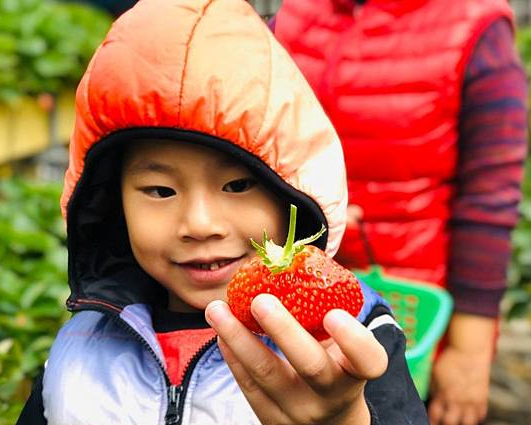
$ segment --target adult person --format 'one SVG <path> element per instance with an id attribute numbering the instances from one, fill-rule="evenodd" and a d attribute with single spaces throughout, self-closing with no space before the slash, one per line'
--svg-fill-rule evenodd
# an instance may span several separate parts
<path id="1" fill-rule="evenodd" d="M 527 93 L 526 78 L 514 45 L 514 25 L 512 12 L 506 0 L 369 0 L 365 2 L 350 0 L 285 0 L 272 23 L 276 37 L 286 47 L 313 88 L 340 135 L 346 156 L 351 219 L 337 257 L 340 262 L 352 268 L 364 268 L 369 261 L 356 220 L 362 211 L 365 230 L 376 261 L 390 274 L 446 286 L 453 296 L 455 307 L 447 332 L 446 344 L 434 364 L 429 412 L 432 425 L 476 425 L 486 417 L 490 370 L 495 346 L 500 303 L 506 284 L 506 270 L 510 255 L 510 233 L 518 218 L 517 205 L 521 197 L 520 185 L 527 144 Z"/>

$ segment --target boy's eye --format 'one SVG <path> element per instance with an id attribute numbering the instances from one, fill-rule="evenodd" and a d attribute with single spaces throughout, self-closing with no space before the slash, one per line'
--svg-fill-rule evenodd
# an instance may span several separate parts
<path id="1" fill-rule="evenodd" d="M 165 198 L 170 197 L 176 194 L 175 190 L 171 188 L 162 186 L 156 186 L 152 187 L 148 187 L 142 190 L 151 197 L 158 198 Z"/>
<path id="2" fill-rule="evenodd" d="M 224 185 L 223 191 L 233 193 L 237 193 L 244 192 L 249 190 L 256 185 L 256 180 L 253 178 L 243 178 L 236 180 L 232 181 Z"/>

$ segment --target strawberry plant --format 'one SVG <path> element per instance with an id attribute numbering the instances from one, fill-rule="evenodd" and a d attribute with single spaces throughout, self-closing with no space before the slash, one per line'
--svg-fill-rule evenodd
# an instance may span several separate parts
<path id="1" fill-rule="evenodd" d="M 251 314 L 250 307 L 252 301 L 259 293 L 269 293 L 275 295 L 305 329 L 318 339 L 323 339 L 328 336 L 322 325 L 322 321 L 326 313 L 335 308 L 341 308 L 356 316 L 362 308 L 363 296 L 359 283 L 354 275 L 348 270 L 341 266 L 320 249 L 308 244 L 318 239 L 325 231 L 324 226 L 317 235 L 295 242 L 296 207 L 291 205 L 287 242 L 284 247 L 279 246 L 269 239 L 264 230 L 263 246 L 251 240 L 258 254 L 240 268 L 228 284 L 227 293 L 228 303 L 235 316 L 241 320 L 244 325 L 254 332 L 264 333 Z"/>
<path id="2" fill-rule="evenodd" d="M 60 184 L 53 183 L 36 185 L 23 180 L 9 179 L 0 182 L 0 425 L 13 425 L 28 395 L 33 378 L 39 374 L 58 328 L 68 317 L 64 304 L 68 294 L 67 275 L 67 257 L 64 226 L 59 211 Z"/>
<path id="3" fill-rule="evenodd" d="M 51 0 L 0 0 L 0 103 L 13 102 L 22 96 L 49 93 L 56 94 L 65 89 L 75 87 L 96 47 L 103 38 L 111 23 L 111 17 L 104 12 L 88 5 L 72 3 L 63 3 Z"/>

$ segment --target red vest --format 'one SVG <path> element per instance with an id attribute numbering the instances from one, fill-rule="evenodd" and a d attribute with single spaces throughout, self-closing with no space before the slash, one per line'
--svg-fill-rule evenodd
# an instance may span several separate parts
<path id="1" fill-rule="evenodd" d="M 506 0 L 368 0 L 365 5 L 354 7 L 354 0 L 285 0 L 277 15 L 275 32 L 278 39 L 290 53 L 317 94 L 342 139 L 348 176 L 349 201 L 363 208 L 366 233 L 376 261 L 390 273 L 445 285 L 448 253 L 450 205 L 454 192 L 452 181 L 456 173 L 457 157 L 458 121 L 464 72 L 475 44 L 487 26 L 500 17 L 512 18 L 512 12 Z M 348 228 L 336 259 L 349 267 L 365 267 L 368 263 L 367 253 L 360 238 L 359 230 L 357 226 Z"/>

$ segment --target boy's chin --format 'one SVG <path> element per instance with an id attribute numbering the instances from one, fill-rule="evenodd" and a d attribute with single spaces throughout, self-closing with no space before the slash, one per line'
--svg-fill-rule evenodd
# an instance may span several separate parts
<path id="1" fill-rule="evenodd" d="M 210 297 L 200 300 L 195 300 L 192 302 L 188 303 L 181 299 L 176 297 L 170 297 L 168 308 L 171 311 L 186 313 L 192 313 L 203 312 L 206 308 L 212 301 L 219 300 L 226 302 L 226 294 L 224 294 L 223 297 Z"/>

